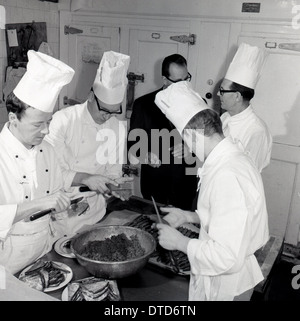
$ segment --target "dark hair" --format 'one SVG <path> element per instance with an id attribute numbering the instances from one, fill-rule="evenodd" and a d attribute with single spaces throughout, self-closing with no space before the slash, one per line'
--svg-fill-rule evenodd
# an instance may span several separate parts
<path id="1" fill-rule="evenodd" d="M 234 90 L 240 93 L 244 99 L 244 100 L 249 101 L 253 98 L 255 93 L 254 89 L 252 89 L 236 83 L 234 82 L 233 81 L 230 87 L 230 90 Z"/>
<path id="2" fill-rule="evenodd" d="M 216 134 L 223 135 L 222 125 L 220 117 L 214 110 L 208 109 L 204 109 L 206 110 L 201 111 L 194 116 L 188 123 L 185 127 L 185 129 L 203 129 L 204 131 L 204 135 L 208 137 L 213 136 L 211 135 Z"/>
<path id="3" fill-rule="evenodd" d="M 26 109 L 30 107 L 30 106 L 21 101 L 12 91 L 7 97 L 6 101 L 6 105 L 7 111 L 8 113 L 12 112 L 12 113 L 16 114 L 17 119 L 20 120 L 22 117 Z"/>
<path id="4" fill-rule="evenodd" d="M 181 66 L 187 66 L 187 62 L 185 58 L 179 54 L 172 54 L 172 55 L 165 57 L 162 64 L 162 76 L 168 77 L 170 76 L 169 72 L 169 68 L 172 63 L 174 63 Z"/>

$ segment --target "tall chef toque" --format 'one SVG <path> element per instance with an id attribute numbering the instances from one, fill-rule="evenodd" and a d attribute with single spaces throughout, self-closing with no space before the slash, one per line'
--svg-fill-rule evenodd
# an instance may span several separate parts
<path id="1" fill-rule="evenodd" d="M 20 100 L 29 105 L 44 112 L 53 112 L 58 96 L 63 86 L 71 82 L 75 72 L 73 69 L 64 63 L 50 56 L 33 50 L 28 50 L 28 59 L 27 70 L 13 91 L 14 93 Z"/>
<path id="2" fill-rule="evenodd" d="M 183 131 L 185 127 L 192 118 L 198 113 L 206 109 L 210 109 L 208 106 L 197 92 L 193 90 L 190 83 L 185 81 L 180 81 L 169 86 L 165 89 L 161 91 L 156 94 L 155 103 L 171 122 L 172 122 L 182 136 Z"/>
<path id="3" fill-rule="evenodd" d="M 225 76 L 225 78 L 231 81 L 252 89 L 255 89 L 257 83 L 264 63 L 267 56 L 266 51 L 254 46 L 244 43 L 242 43 L 239 47 L 231 63 Z"/>
<path id="4" fill-rule="evenodd" d="M 104 103 L 112 105 L 121 103 L 123 101 L 128 82 L 127 76 L 127 72 L 129 65 L 130 61 L 130 57 L 126 55 L 112 51 L 104 52 L 104 53 L 97 71 L 93 87 L 94 92 L 99 100 Z"/>

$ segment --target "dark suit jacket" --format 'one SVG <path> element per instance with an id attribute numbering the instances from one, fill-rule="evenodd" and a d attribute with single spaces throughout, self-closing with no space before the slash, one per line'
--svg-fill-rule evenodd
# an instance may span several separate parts
<path id="1" fill-rule="evenodd" d="M 174 158 L 168 148 L 164 148 L 162 141 L 159 145 L 159 158 L 162 159 L 162 153 L 168 153 L 170 160 L 169 164 L 162 164 L 158 169 L 145 164 L 141 165 L 141 192 L 144 198 L 149 199 L 153 196 L 157 202 L 178 207 L 184 209 L 191 209 L 193 201 L 196 195 L 197 183 L 197 179 L 195 175 L 186 175 L 186 169 L 190 167 L 195 167 L 195 163 L 191 165 L 186 164 L 182 159 L 182 164 L 174 164 Z M 140 128 L 146 131 L 148 138 L 148 145 L 147 150 L 151 152 L 151 130 L 155 129 L 159 130 L 166 129 L 170 132 L 176 128 L 173 125 L 159 109 L 154 102 L 156 93 L 160 90 L 157 90 L 136 99 L 134 103 L 130 123 L 128 146 L 128 150 L 139 140 L 130 141 L 130 134 L 132 130 Z M 178 140 L 175 143 L 181 142 L 180 134 L 176 131 Z M 174 146 L 174 141 L 170 141 L 170 147 Z M 144 160 L 144 155 L 142 155 L 140 160 Z"/>

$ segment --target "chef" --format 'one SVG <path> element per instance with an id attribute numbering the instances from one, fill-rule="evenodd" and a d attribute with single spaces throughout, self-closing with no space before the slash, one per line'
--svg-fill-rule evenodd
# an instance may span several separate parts
<path id="1" fill-rule="evenodd" d="M 51 145 L 43 140 L 44 136 L 48 133 L 48 126 L 61 88 L 70 82 L 74 74 L 74 70 L 62 62 L 47 55 L 31 50 L 28 53 L 28 63 L 26 72 L 14 90 L 7 98 L 6 103 L 9 121 L 5 124 L 0 134 L 0 170 L 1 174 L 0 191 L 0 265 L 4 265 L 8 272 L 15 273 L 45 254 L 51 249 L 53 239 L 51 217 L 47 215 L 34 221 L 28 221 L 29 216 L 37 211 L 54 208 L 56 213 L 64 211 L 70 203 L 69 197 L 62 191 L 63 183 L 60 168 L 54 151 Z"/>
<path id="2" fill-rule="evenodd" d="M 257 47 L 242 43 L 238 49 L 221 84 L 218 94 L 220 98 L 222 109 L 226 111 L 221 117 L 225 136 L 230 136 L 236 142 L 241 142 L 245 150 L 254 162 L 260 172 L 270 163 L 272 144 L 272 137 L 267 126 L 262 119 L 258 117 L 253 108 L 250 101 L 254 96 L 255 92 L 255 88 L 259 78 L 264 63 L 267 56 L 265 52 Z M 258 107 L 263 109 L 263 106 Z"/>
<path id="3" fill-rule="evenodd" d="M 187 82 L 181 82 L 170 86 L 156 95 L 156 103 L 183 136 L 185 141 L 189 147 L 204 164 L 201 170 L 200 177 L 201 186 L 198 199 L 196 212 L 190 212 L 175 208 L 160 208 L 168 214 L 164 218 L 171 225 L 158 224 L 160 245 L 169 250 L 179 250 L 187 254 L 191 267 L 191 272 L 189 292 L 189 300 L 212 301 L 249 299 L 256 284 L 264 279 L 254 253 L 267 242 L 269 237 L 267 212 L 264 191 L 261 176 L 249 157 L 237 145 L 233 143 L 230 137 L 224 138 L 222 127 L 219 115 L 204 104 L 202 99 L 190 86 Z M 181 234 L 176 228 L 186 222 L 201 224 L 199 239 L 191 239 Z"/>
<path id="4" fill-rule="evenodd" d="M 53 145 L 57 153 L 63 172 L 65 190 L 75 193 L 79 185 L 86 185 L 90 190 L 99 192 L 92 197 L 88 198 L 89 208 L 84 215 L 70 218 L 66 224 L 62 221 L 57 220 L 54 226 L 64 234 L 73 234 L 85 225 L 92 225 L 100 220 L 106 212 L 106 200 L 104 195 L 109 193 L 107 184 L 117 185 L 131 181 L 132 177 L 122 177 L 122 165 L 124 161 L 125 146 L 127 134 L 126 121 L 122 121 L 116 118 L 122 114 L 122 103 L 124 99 L 128 81 L 127 74 L 130 60 L 129 56 L 112 51 L 106 51 L 103 55 L 91 90 L 86 101 L 82 104 L 70 106 L 55 113 L 50 125 L 50 131 L 45 139 Z"/>

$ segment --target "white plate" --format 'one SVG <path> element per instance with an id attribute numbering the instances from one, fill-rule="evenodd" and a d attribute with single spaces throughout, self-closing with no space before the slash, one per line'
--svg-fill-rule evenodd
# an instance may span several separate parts
<path id="1" fill-rule="evenodd" d="M 62 272 L 65 276 L 65 280 L 57 286 L 55 287 L 49 287 L 44 289 L 44 292 L 51 292 L 59 289 L 63 287 L 69 283 L 72 279 L 73 275 L 72 269 L 67 265 L 63 263 L 54 261 L 52 262 L 60 266 L 61 268 L 69 271 L 69 273 L 63 272 Z M 35 263 L 33 263 L 33 264 L 27 267 L 20 273 L 19 278 L 25 275 L 25 272 L 31 268 Z"/>
<path id="2" fill-rule="evenodd" d="M 74 236 L 66 236 L 57 240 L 55 244 L 54 245 L 54 249 L 56 253 L 64 257 L 71 258 L 75 258 L 75 256 L 71 251 L 70 247 L 66 247 L 66 243 L 70 241 L 70 239 Z"/>

